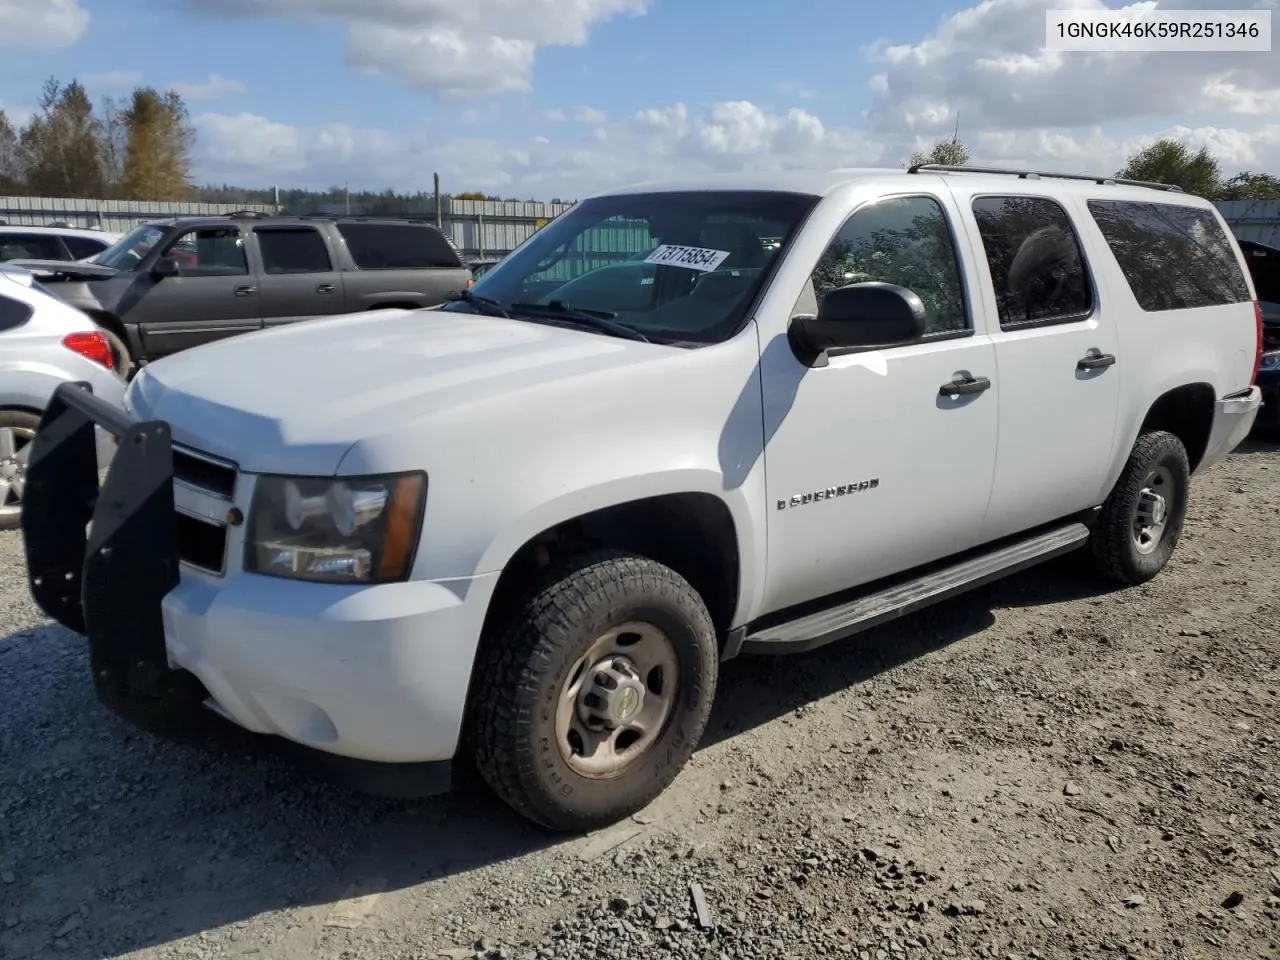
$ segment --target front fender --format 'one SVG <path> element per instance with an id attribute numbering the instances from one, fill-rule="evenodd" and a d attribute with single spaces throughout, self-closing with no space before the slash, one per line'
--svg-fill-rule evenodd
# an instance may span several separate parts
<path id="1" fill-rule="evenodd" d="M 543 531 L 599 510 L 666 495 L 698 493 L 712 495 L 726 506 L 731 516 L 737 540 L 740 584 L 734 623 L 744 621 L 755 610 L 765 562 L 765 542 L 755 531 L 763 528 L 756 513 L 763 502 L 763 491 L 752 484 L 726 490 L 723 475 L 709 470 L 687 469 L 631 476 L 573 491 L 539 504 L 506 524 L 488 544 L 477 566 L 476 576 L 501 571 L 523 546 Z"/>

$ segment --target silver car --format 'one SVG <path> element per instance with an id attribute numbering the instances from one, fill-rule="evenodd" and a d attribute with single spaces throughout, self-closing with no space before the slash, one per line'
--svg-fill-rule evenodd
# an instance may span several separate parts
<path id="1" fill-rule="evenodd" d="M 114 404 L 120 404 L 127 383 L 111 369 L 112 357 L 109 344 L 86 315 L 49 293 L 28 271 L 0 264 L 0 531 L 19 527 L 29 444 L 39 427 L 41 414 L 59 384 L 71 381 L 89 381 L 95 394 Z M 109 437 L 99 429 L 99 466 L 107 464 L 114 449 Z"/>

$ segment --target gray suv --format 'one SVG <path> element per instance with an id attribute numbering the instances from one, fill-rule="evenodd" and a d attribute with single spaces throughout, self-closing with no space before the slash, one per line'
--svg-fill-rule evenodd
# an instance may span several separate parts
<path id="1" fill-rule="evenodd" d="M 467 288 L 471 275 L 451 240 L 431 224 L 422 221 L 352 217 L 282 217 L 246 212 L 229 216 L 159 220 L 139 226 L 87 264 L 31 260 L 17 262 L 38 274 L 58 296 L 87 313 L 110 339 L 118 371 L 129 373 L 139 364 L 226 337 L 291 322 L 382 308 L 419 308 L 439 304 Z"/>

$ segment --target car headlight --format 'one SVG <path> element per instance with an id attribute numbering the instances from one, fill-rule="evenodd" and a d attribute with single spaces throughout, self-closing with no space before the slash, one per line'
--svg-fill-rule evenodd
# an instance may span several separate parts
<path id="1" fill-rule="evenodd" d="M 1268 370 L 1280 368 L 1280 351 L 1272 351 L 1263 353 L 1261 360 L 1260 369 Z"/>
<path id="2" fill-rule="evenodd" d="M 421 472 L 385 476 L 338 478 L 261 476 L 255 485 L 245 546 L 244 569 L 249 572 L 302 580 L 347 583 L 378 583 L 402 581 L 409 576 L 421 530 L 428 479 Z"/>

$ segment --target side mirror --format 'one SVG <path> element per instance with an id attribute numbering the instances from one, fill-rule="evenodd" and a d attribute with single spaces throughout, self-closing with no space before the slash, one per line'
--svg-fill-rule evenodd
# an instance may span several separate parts
<path id="1" fill-rule="evenodd" d="M 926 309 L 920 297 L 908 288 L 879 281 L 851 284 L 830 291 L 822 297 L 817 316 L 798 316 L 793 319 L 789 336 L 801 359 L 810 364 L 828 350 L 882 347 L 913 341 L 923 336 L 926 328 Z"/>
<path id="2" fill-rule="evenodd" d="M 173 277 L 179 276 L 181 272 L 180 266 L 176 258 L 172 257 L 161 257 L 154 265 L 151 272 L 156 278 Z"/>

